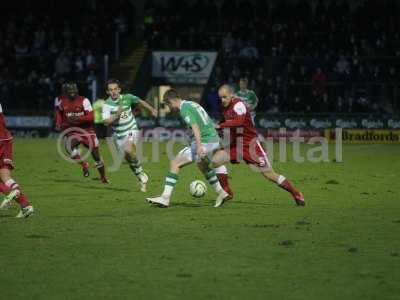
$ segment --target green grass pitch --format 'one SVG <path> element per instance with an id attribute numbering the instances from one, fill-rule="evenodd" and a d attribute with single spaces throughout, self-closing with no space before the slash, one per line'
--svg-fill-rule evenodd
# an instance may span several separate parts
<path id="1" fill-rule="evenodd" d="M 64 161 L 58 156 L 54 140 L 26 140 L 15 141 L 14 152 L 17 168 L 13 174 L 32 201 L 38 213 L 26 220 L 16 220 L 17 206 L 0 213 L 0 299 L 364 299 L 400 299 L 400 221 L 399 160 L 400 146 L 368 145 L 348 145 L 344 147 L 343 163 L 295 163 L 289 159 L 286 163 L 275 163 L 275 168 L 293 181 L 306 195 L 307 207 L 296 207 L 288 194 L 254 173 L 246 165 L 230 166 L 231 184 L 235 192 L 235 200 L 219 209 L 212 208 L 214 196 L 210 190 L 203 199 L 190 198 L 187 185 L 194 179 L 203 179 L 193 165 L 182 171 L 173 199 L 173 207 L 166 209 L 150 207 L 145 201 L 145 196 L 155 196 L 161 192 L 168 161 L 161 152 L 161 163 L 147 163 L 143 166 L 150 176 L 149 193 L 139 193 L 136 181 L 125 164 L 118 172 L 108 174 L 112 183 L 104 187 L 97 179 L 97 171 L 91 168 L 91 178 L 83 178 L 78 167 Z M 107 162 L 111 156 L 102 148 Z"/>

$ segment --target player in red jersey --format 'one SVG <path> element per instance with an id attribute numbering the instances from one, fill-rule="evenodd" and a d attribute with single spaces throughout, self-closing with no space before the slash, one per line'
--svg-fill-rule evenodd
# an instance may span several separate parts
<path id="1" fill-rule="evenodd" d="M 16 218 L 25 218 L 29 216 L 34 213 L 34 208 L 29 202 L 26 196 L 22 191 L 20 187 L 16 181 L 11 177 L 11 172 L 14 168 L 13 157 L 13 138 L 11 134 L 6 127 L 5 120 L 1 104 L 0 105 L 0 177 L 1 181 L 0 186 L 0 192 L 5 194 L 6 196 L 0 205 L 0 209 L 7 209 L 11 204 L 12 200 L 15 200 L 20 205 L 21 209 Z"/>
<path id="2" fill-rule="evenodd" d="M 234 163 L 238 163 L 242 160 L 251 165 L 255 166 L 265 178 L 276 183 L 280 187 L 291 193 L 297 205 L 304 207 L 305 203 L 303 194 L 294 187 L 291 182 L 282 175 L 276 173 L 273 169 L 268 159 L 267 155 L 258 138 L 255 126 L 252 120 L 249 108 L 240 99 L 235 97 L 233 89 L 228 85 L 222 85 L 218 92 L 222 103 L 224 120 L 217 125 L 217 128 L 223 129 L 227 128 L 230 129 L 230 141 L 228 149 L 219 150 L 213 155 L 211 167 L 215 168 L 228 161 Z M 224 199 L 214 205 L 217 207 L 223 204 Z"/>
<path id="3" fill-rule="evenodd" d="M 76 83 L 67 83 L 63 85 L 63 95 L 57 98 L 56 97 L 55 110 L 55 115 L 56 131 L 64 131 L 67 140 L 70 144 L 66 145 L 67 151 L 70 152 L 71 158 L 81 165 L 84 177 L 89 177 L 89 165 L 87 161 L 82 160 L 80 154 L 79 147 L 80 143 L 90 150 L 92 156 L 95 162 L 96 167 L 99 172 L 101 181 L 108 184 L 108 180 L 105 175 L 105 168 L 99 152 L 99 142 L 96 136 L 93 123 L 94 117 L 94 113 L 90 101 L 86 98 L 78 94 L 78 89 Z"/>

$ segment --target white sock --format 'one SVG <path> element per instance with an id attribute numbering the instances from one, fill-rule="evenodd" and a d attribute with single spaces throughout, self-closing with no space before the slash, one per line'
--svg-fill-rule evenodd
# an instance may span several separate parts
<path id="1" fill-rule="evenodd" d="M 162 197 L 168 199 L 171 197 L 173 189 L 174 189 L 174 187 L 169 185 L 165 185 L 164 188 L 164 190 L 162 194 Z"/>
<path id="2" fill-rule="evenodd" d="M 226 169 L 225 165 L 221 165 L 223 166 L 220 166 L 216 168 L 215 169 L 216 174 L 228 174 L 227 167 Z"/>
<path id="3" fill-rule="evenodd" d="M 287 179 L 282 175 L 279 175 L 277 180 L 277 184 L 280 185 Z"/>

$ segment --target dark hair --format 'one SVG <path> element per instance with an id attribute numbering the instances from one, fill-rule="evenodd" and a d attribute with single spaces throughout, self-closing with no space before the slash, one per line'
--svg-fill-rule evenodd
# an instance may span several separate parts
<path id="1" fill-rule="evenodd" d="M 67 93 L 68 90 L 72 89 L 76 91 L 77 93 L 78 91 L 78 87 L 76 83 L 77 82 L 71 81 L 67 81 L 62 84 L 61 90 L 63 94 Z"/>
<path id="2" fill-rule="evenodd" d="M 170 89 L 166 91 L 163 96 L 163 100 L 164 102 L 168 102 L 173 99 L 177 99 L 180 98 L 178 91 L 174 89 Z"/>
<path id="3" fill-rule="evenodd" d="M 108 86 L 111 84 L 117 84 L 121 89 L 121 84 L 119 80 L 114 78 L 111 78 L 107 80 L 105 84 L 105 88 L 108 89 Z"/>
<path id="4" fill-rule="evenodd" d="M 247 83 L 248 82 L 248 78 L 246 77 L 241 77 L 239 80 L 239 81 L 243 81 Z"/>

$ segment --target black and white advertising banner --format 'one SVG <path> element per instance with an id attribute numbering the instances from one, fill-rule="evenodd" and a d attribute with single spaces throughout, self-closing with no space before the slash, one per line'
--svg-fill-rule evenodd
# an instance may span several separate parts
<path id="1" fill-rule="evenodd" d="M 217 57 L 217 52 L 166 52 L 153 52 L 152 59 L 152 76 L 155 78 L 165 79 L 167 82 L 172 83 L 199 84 L 206 84 L 211 74 Z"/>

